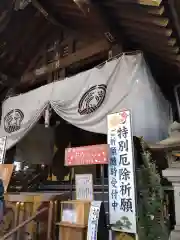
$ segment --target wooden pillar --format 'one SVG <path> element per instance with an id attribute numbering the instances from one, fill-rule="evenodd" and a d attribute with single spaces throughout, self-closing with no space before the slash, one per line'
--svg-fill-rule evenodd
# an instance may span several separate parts
<path id="1" fill-rule="evenodd" d="M 47 236 L 47 240 L 51 240 L 52 238 L 52 230 L 53 216 L 53 211 L 54 203 L 51 201 L 50 201 L 48 213 L 48 227 Z"/>

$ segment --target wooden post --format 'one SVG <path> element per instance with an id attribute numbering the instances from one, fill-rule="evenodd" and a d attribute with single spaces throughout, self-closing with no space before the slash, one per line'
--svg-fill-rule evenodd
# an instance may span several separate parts
<path id="1" fill-rule="evenodd" d="M 52 234 L 52 229 L 53 215 L 53 209 L 54 203 L 51 201 L 50 201 L 48 213 L 48 227 L 47 236 L 47 240 L 51 240 Z"/>
<path id="2" fill-rule="evenodd" d="M 15 233 L 20 229 L 32 221 L 38 216 L 42 213 L 48 210 L 46 209 L 48 208 L 44 208 L 42 209 L 33 216 L 29 218 L 25 221 L 21 223 L 11 231 L 3 236 L 4 237 L 0 238 L 0 240 L 5 240 L 7 239 Z"/>

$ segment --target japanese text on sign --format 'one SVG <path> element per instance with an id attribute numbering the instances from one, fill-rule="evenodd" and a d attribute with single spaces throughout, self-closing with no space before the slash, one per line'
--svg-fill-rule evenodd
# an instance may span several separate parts
<path id="1" fill-rule="evenodd" d="M 135 194 L 134 171 L 133 152 L 132 145 L 131 124 L 131 120 L 130 111 L 125 110 L 119 113 L 112 114 L 108 116 L 108 142 L 110 149 L 109 177 L 109 198 L 110 220 L 110 224 L 112 224 L 116 230 L 132 233 L 136 233 L 136 215 Z"/>
<path id="2" fill-rule="evenodd" d="M 82 147 L 68 148 L 65 151 L 65 165 L 68 166 L 84 165 L 99 164 L 108 164 L 108 148 L 107 144 L 103 144 L 99 145 L 87 146 Z"/>
<path id="3" fill-rule="evenodd" d="M 81 200 L 88 200 L 92 201 L 93 199 L 93 179 L 92 174 L 76 174 L 75 177 L 76 193 L 76 199 Z"/>
<path id="4" fill-rule="evenodd" d="M 99 219 L 101 206 L 102 202 L 100 201 L 92 201 L 91 204 L 91 206 L 89 214 L 88 223 L 87 240 L 97 240 L 97 235 Z"/>

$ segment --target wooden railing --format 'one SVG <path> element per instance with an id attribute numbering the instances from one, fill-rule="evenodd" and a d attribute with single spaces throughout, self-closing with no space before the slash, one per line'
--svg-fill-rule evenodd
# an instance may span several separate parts
<path id="1" fill-rule="evenodd" d="M 38 216 L 47 211 L 48 211 L 49 215 L 48 213 L 48 227 L 47 236 L 47 240 L 51 240 L 51 238 L 52 216 L 53 209 L 51 205 L 51 203 L 49 209 L 48 207 L 44 208 L 39 211 L 34 215 L 23 222 L 16 227 L 8 233 L 4 235 L 4 236 L 0 238 L 0 240 L 5 240 L 7 239 L 16 233 L 22 228 L 26 225 L 30 223 L 31 221 L 35 220 Z M 14 239 L 19 240 L 21 239 L 17 239 L 16 238 Z"/>

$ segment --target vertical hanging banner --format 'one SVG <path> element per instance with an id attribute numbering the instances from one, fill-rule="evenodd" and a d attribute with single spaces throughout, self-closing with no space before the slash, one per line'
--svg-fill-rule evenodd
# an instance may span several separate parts
<path id="1" fill-rule="evenodd" d="M 89 215 L 88 223 L 87 240 L 97 240 L 97 235 L 99 219 L 100 210 L 102 202 L 100 201 L 93 201 L 91 204 Z"/>
<path id="2" fill-rule="evenodd" d="M 136 220 L 136 208 L 135 185 L 135 174 L 134 167 L 133 148 L 133 144 L 131 124 L 131 113 L 129 110 L 125 110 L 118 113 L 108 115 L 108 142 L 110 149 L 109 177 L 109 215 L 110 223 L 112 226 L 112 230 L 135 234 L 137 233 Z"/>
<path id="3" fill-rule="evenodd" d="M 0 164 L 3 164 L 4 162 L 5 155 L 6 151 L 6 145 L 7 137 L 1 137 L 0 140 Z"/>
<path id="4" fill-rule="evenodd" d="M 88 221 L 87 236 L 86 240 L 108 240 L 109 238 L 108 230 L 106 222 L 106 215 L 104 205 L 104 203 L 100 201 L 92 201 L 91 204 Z"/>

